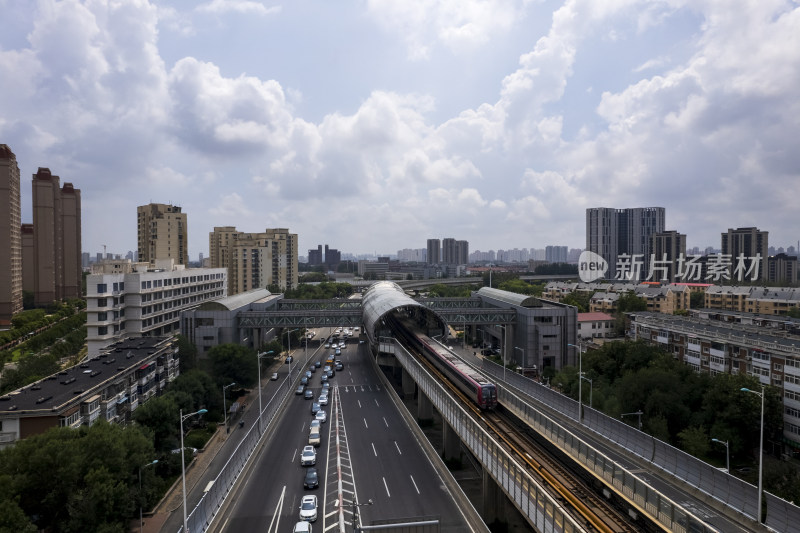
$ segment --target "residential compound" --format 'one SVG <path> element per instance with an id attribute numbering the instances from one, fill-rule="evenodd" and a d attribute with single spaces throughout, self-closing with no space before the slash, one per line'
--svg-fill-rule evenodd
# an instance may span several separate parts
<path id="1" fill-rule="evenodd" d="M 179 375 L 179 362 L 174 340 L 170 338 L 151 337 L 136 339 L 130 339 L 116 343 L 89 360 L 0 397 L 0 448 L 11 446 L 17 441 L 44 432 L 53 427 L 71 427 L 90 426 L 101 419 L 111 423 L 126 423 L 131 421 L 133 411 L 140 405 L 159 393 Z"/>
<path id="2" fill-rule="evenodd" d="M 0 248 L 4 251 L 0 256 L 0 324 L 9 324 L 12 316 L 22 310 L 22 290 L 29 290 L 33 293 L 35 306 L 45 306 L 56 300 L 81 297 L 81 193 L 70 182 L 60 186 L 60 178 L 52 174 L 49 169 L 40 167 L 32 179 L 32 224 L 21 224 L 20 175 L 15 155 L 7 145 L 0 143 Z"/>
<path id="3" fill-rule="evenodd" d="M 187 249 L 188 243 L 188 233 L 187 214 L 182 212 L 180 207 L 171 205 L 151 203 L 147 205 L 137 207 L 138 260 L 153 265 L 157 259 L 173 259 L 176 264 L 185 265 L 189 262 Z"/>
<path id="4" fill-rule="evenodd" d="M 277 284 L 283 290 L 296 287 L 298 283 L 298 236 L 287 229 L 267 229 L 261 233 L 244 233 L 231 226 L 217 227 L 209 235 L 210 263 L 212 268 L 227 268 L 228 278 L 228 293 L 232 295 Z"/>
<path id="5" fill-rule="evenodd" d="M 697 284 L 678 284 L 662 285 L 646 283 L 639 284 L 629 283 L 608 283 L 550 282 L 545 286 L 542 297 L 546 299 L 560 302 L 565 296 L 574 292 L 592 294 L 590 301 L 590 312 L 612 313 L 616 312 L 619 298 L 624 294 L 631 292 L 645 300 L 649 311 L 671 314 L 679 310 L 690 309 L 690 295 L 692 291 L 698 289 Z M 709 285 L 701 285 L 702 289 Z"/>
<path id="6" fill-rule="evenodd" d="M 210 268 L 188 269 L 169 260 L 155 260 L 155 266 L 145 262 L 135 264 L 129 260 L 107 260 L 94 266 L 92 274 L 87 276 L 87 337 L 89 356 L 96 356 L 109 344 L 131 337 L 158 337 L 178 333 L 181 312 L 195 307 L 204 302 L 227 296 L 227 270 L 223 268 Z"/>
<path id="7" fill-rule="evenodd" d="M 747 313 L 704 309 L 691 311 L 691 317 L 683 317 L 643 312 L 630 314 L 631 322 L 628 336 L 634 339 L 641 339 L 660 346 L 697 371 L 711 373 L 746 374 L 757 377 L 763 385 L 772 385 L 782 392 L 784 408 L 784 443 L 796 452 L 800 452 L 800 321 L 782 317 L 778 319 Z"/>
<path id="8" fill-rule="evenodd" d="M 0 324 L 4 325 L 9 324 L 13 315 L 23 309 L 22 291 L 23 287 L 21 219 L 20 174 L 15 155 L 7 145 L 0 143 L 0 248 L 3 252 L 0 256 Z"/>

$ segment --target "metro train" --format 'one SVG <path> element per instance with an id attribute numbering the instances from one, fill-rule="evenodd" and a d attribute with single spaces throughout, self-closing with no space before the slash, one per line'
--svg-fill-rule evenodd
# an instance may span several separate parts
<path id="1" fill-rule="evenodd" d="M 497 405 L 497 395 L 496 386 L 453 354 L 446 348 L 424 334 L 411 331 L 410 327 L 401 320 L 392 320 L 395 333 L 400 334 L 401 339 L 409 343 L 418 350 L 463 393 L 482 409 L 494 409 Z"/>

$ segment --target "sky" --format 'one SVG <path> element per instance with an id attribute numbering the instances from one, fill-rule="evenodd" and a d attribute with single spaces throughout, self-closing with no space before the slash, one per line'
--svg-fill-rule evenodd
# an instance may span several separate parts
<path id="1" fill-rule="evenodd" d="M 15 151 L 22 178 L 22 222 L 31 222 L 31 175 L 43 166 L 81 190 L 83 251 L 124 253 L 136 249 L 136 207 L 153 202 L 179 205 L 188 216 L 190 257 L 208 253 L 208 235 L 215 226 L 234 226 L 245 233 L 284 227 L 299 235 L 300 255 L 325 243 L 344 252 L 389 254 L 404 248 L 425 248 L 427 238 L 468 239 L 471 250 L 585 246 L 586 207 L 666 207 L 666 229 L 686 233 L 689 247 L 720 246 L 720 233 L 731 227 L 755 226 L 770 232 L 770 246 L 797 246 L 800 169 L 800 3 L 786 0 L 336 0 L 274 2 L 251 0 L 0 0 L 5 25 L 0 33 L 0 141 Z"/>

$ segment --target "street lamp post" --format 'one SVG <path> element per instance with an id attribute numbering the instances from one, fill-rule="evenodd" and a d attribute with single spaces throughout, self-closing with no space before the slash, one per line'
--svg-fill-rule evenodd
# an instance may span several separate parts
<path id="1" fill-rule="evenodd" d="M 761 523 L 762 509 L 762 494 L 763 486 L 762 482 L 763 470 L 763 450 L 764 428 L 764 411 L 765 389 L 763 384 L 761 393 L 747 388 L 741 388 L 740 390 L 744 392 L 749 392 L 758 395 L 761 400 L 760 431 L 760 445 L 759 462 L 758 487 L 757 523 Z"/>
<path id="2" fill-rule="evenodd" d="M 230 384 L 222 387 L 223 399 L 223 403 L 224 421 L 226 429 L 226 433 L 229 433 L 229 428 L 227 420 L 226 400 L 226 396 L 225 391 L 237 383 L 233 382 Z"/>
<path id="3" fill-rule="evenodd" d="M 298 328 L 284 332 L 287 336 L 287 357 L 291 357 L 291 338 L 290 334 L 293 332 L 298 330 Z M 290 363 L 290 370 L 289 374 L 291 379 L 291 374 L 293 369 L 296 365 L 293 360 L 291 365 Z"/>
<path id="4" fill-rule="evenodd" d="M 354 531 L 358 531 L 360 527 L 360 519 L 358 511 L 358 507 L 372 505 L 374 500 L 370 499 L 365 503 L 359 504 L 354 498 L 353 503 L 353 527 Z"/>
<path id="5" fill-rule="evenodd" d="M 631 416 L 635 415 L 638 416 L 638 428 L 641 432 L 642 428 L 642 424 L 641 417 L 643 413 L 640 409 L 639 411 L 630 413 L 623 413 L 620 415 L 622 419 L 626 416 Z"/>
<path id="6" fill-rule="evenodd" d="M 179 412 L 180 416 L 180 430 L 181 452 L 182 478 L 183 511 L 183 533 L 189 533 L 187 517 L 187 505 L 186 501 L 187 497 L 186 492 L 185 469 L 184 447 L 183 428 L 183 421 L 195 415 L 199 415 L 207 413 L 207 409 L 201 409 L 195 412 L 185 415 L 182 414 L 182 408 Z"/>
<path id="7" fill-rule="evenodd" d="M 581 378 L 583 374 L 582 369 L 582 353 L 581 344 L 579 341 L 578 345 L 568 343 L 567 345 L 577 349 L 578 350 L 579 368 L 578 376 L 579 378 L 579 387 L 578 410 L 578 419 L 579 423 L 582 423 L 582 385 Z"/>
<path id="8" fill-rule="evenodd" d="M 261 434 L 261 425 L 262 403 L 262 387 L 260 371 L 260 364 L 261 358 L 269 355 L 275 352 L 272 351 L 261 353 L 257 353 L 258 369 L 258 379 L 259 401 L 259 410 L 258 414 L 259 424 L 259 434 Z"/>
<path id="9" fill-rule="evenodd" d="M 593 381 L 592 379 L 582 375 L 581 378 L 582 380 L 587 381 L 590 383 L 590 408 L 594 407 L 593 406 L 593 402 L 592 398 L 593 394 Z"/>
<path id="10" fill-rule="evenodd" d="M 726 450 L 726 469 L 728 474 L 730 474 L 730 466 L 729 445 L 729 441 L 723 441 L 712 437 L 711 441 L 714 442 L 725 445 Z"/>
<path id="11" fill-rule="evenodd" d="M 142 494 L 142 478 L 141 473 L 143 468 L 154 465 L 159 462 L 157 459 L 144 465 L 140 466 L 138 470 L 139 490 L 139 494 L 140 504 L 139 508 L 140 512 L 140 533 L 144 532 L 143 531 L 143 527 Z"/>
<path id="12" fill-rule="evenodd" d="M 514 349 L 516 350 L 520 350 L 522 353 L 522 361 L 521 361 L 519 366 L 522 367 L 526 366 L 525 365 L 525 352 L 524 348 L 518 347 L 515 346 Z"/>

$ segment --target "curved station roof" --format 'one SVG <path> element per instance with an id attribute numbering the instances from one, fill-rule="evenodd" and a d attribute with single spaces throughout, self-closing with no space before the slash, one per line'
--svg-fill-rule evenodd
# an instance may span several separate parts
<path id="1" fill-rule="evenodd" d="M 406 294 L 402 288 L 394 282 L 386 281 L 375 282 L 365 293 L 362 300 L 363 318 L 363 323 L 370 342 L 374 342 L 381 328 L 381 321 L 384 316 L 393 310 L 416 308 L 414 312 L 427 314 L 432 319 L 444 326 L 445 322 L 440 316 Z"/>

